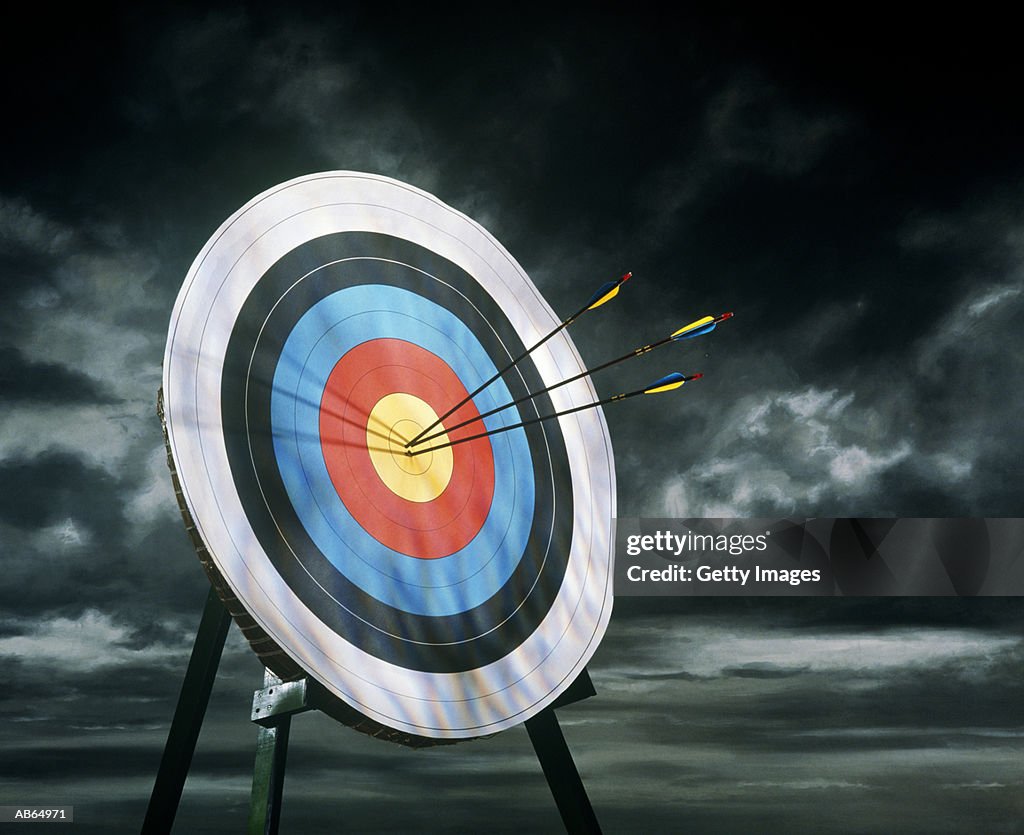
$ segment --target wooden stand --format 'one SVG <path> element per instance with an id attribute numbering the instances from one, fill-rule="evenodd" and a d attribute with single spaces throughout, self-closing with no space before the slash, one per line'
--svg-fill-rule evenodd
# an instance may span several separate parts
<path id="1" fill-rule="evenodd" d="M 212 587 L 208 595 L 183 683 L 142 829 L 143 835 L 162 835 L 170 832 L 201 728 L 231 619 L 215 591 Z"/>
<path id="2" fill-rule="evenodd" d="M 203 720 L 231 619 L 213 588 L 206 603 L 142 829 L 143 835 L 163 835 L 171 830 Z M 248 827 L 248 835 L 274 835 L 278 833 L 291 717 L 313 709 L 325 710 L 335 697 L 311 678 L 285 683 L 267 669 L 262 689 L 255 691 L 251 719 L 259 726 Z M 593 835 L 601 830 L 555 714 L 555 710 L 596 694 L 586 669 L 555 702 L 524 723 L 568 834 Z"/>

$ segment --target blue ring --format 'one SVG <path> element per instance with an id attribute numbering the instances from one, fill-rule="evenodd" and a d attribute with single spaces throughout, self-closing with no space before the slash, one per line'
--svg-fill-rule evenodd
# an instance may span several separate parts
<path id="1" fill-rule="evenodd" d="M 334 567 L 365 592 L 391 606 L 420 615 L 448 616 L 476 608 L 500 590 L 515 570 L 527 546 L 534 512 L 533 470 L 528 441 L 522 428 L 491 437 L 495 476 L 494 497 L 487 518 L 474 539 L 452 555 L 427 561 L 402 554 L 373 539 L 353 518 L 336 492 L 324 462 L 319 434 L 319 405 L 326 382 L 337 361 L 349 350 L 370 339 L 393 338 L 413 342 L 446 362 L 470 391 L 497 372 L 493 362 L 468 327 L 446 309 L 411 292 L 386 285 L 361 285 L 340 290 L 320 300 L 304 314 L 287 338 L 275 370 L 271 400 L 271 419 L 274 448 L 281 477 L 294 509 L 315 544 Z M 499 379 L 473 399 L 481 413 L 513 400 L 505 384 Z M 519 421 L 519 412 L 511 408 L 483 420 L 489 431 Z"/>

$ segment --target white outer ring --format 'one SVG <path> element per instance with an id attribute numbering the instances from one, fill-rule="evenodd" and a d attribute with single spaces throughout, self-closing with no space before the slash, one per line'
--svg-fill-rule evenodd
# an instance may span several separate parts
<path id="1" fill-rule="evenodd" d="M 278 259 L 294 248 L 317 237 L 343 231 L 377 232 L 412 241 L 452 261 L 481 283 L 504 312 L 526 346 L 534 344 L 560 322 L 513 256 L 477 223 L 422 190 L 378 175 L 339 171 L 300 177 L 259 194 L 229 218 L 202 249 L 189 271 L 173 309 L 162 373 L 169 443 L 188 508 L 216 566 L 252 617 L 299 665 L 341 699 L 379 723 L 410 733 L 439 738 L 468 738 L 494 733 L 525 721 L 553 701 L 581 672 L 602 639 L 611 614 L 613 545 L 610 523 L 615 514 L 615 478 L 610 440 L 602 411 L 598 408 L 559 418 L 570 466 L 574 512 L 572 544 L 565 579 L 553 605 L 534 633 L 507 655 L 485 667 L 463 673 L 426 673 L 398 667 L 360 650 L 324 625 L 283 581 L 260 546 L 234 488 L 223 435 L 220 396 L 223 359 L 231 329 L 253 286 Z M 565 331 L 530 355 L 546 386 L 586 370 Z M 598 398 L 588 377 L 550 392 L 557 411 L 592 402 Z"/>

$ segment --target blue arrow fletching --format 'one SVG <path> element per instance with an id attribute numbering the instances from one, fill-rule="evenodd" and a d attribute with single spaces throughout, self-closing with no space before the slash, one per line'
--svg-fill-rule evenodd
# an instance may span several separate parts
<path id="1" fill-rule="evenodd" d="M 692 338 L 709 333 L 715 329 L 717 323 L 711 321 L 711 323 L 695 329 L 673 336 L 673 340 L 676 341 Z"/>
<path id="2" fill-rule="evenodd" d="M 670 390 L 679 387 L 686 381 L 686 377 L 681 373 L 677 372 L 673 372 L 656 381 L 644 389 L 644 394 L 652 394 Z"/>
<path id="3" fill-rule="evenodd" d="M 599 288 L 587 303 L 587 308 L 591 309 L 609 300 L 613 295 L 617 294 L 619 282 L 613 281 L 609 281 Z"/>

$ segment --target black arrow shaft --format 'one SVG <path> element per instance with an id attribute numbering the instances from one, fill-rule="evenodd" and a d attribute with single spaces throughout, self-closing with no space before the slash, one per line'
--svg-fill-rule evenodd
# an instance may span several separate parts
<path id="1" fill-rule="evenodd" d="M 432 423 L 406 444 L 407 448 L 419 443 L 424 436 L 490 385 L 514 367 L 530 354 L 572 323 L 595 305 L 595 299 L 591 298 L 588 302 L 575 313 L 563 321 L 553 330 L 531 347 L 514 359 L 462 400 Z M 630 277 L 632 273 L 628 273 L 616 282 L 616 288 Z"/>
<path id="2" fill-rule="evenodd" d="M 531 419 L 515 424 L 476 434 L 424 449 L 406 450 L 406 456 L 412 456 L 443 449 L 462 443 L 498 434 L 544 421 L 630 398 L 645 393 L 644 388 L 635 391 L 616 395 L 605 399 L 551 414 Z"/>
<path id="3" fill-rule="evenodd" d="M 672 340 L 671 336 L 646 346 L 639 347 L 619 357 L 547 387 L 535 393 L 529 393 L 515 400 L 452 426 L 425 437 L 417 436 L 408 446 L 410 447 L 430 441 L 470 424 L 484 419 L 499 412 L 523 402 L 534 398 L 587 376 L 598 372 L 621 362 L 643 355 Z"/>
<path id="4" fill-rule="evenodd" d="M 409 442 L 408 446 L 415 444 L 428 432 L 433 429 L 481 392 L 514 367 L 531 353 L 544 344 L 562 330 L 567 327 L 588 308 L 583 308 L 580 312 L 565 320 L 561 324 L 530 348 L 515 358 L 507 365 L 482 384 L 471 393 L 441 416 Z"/>

